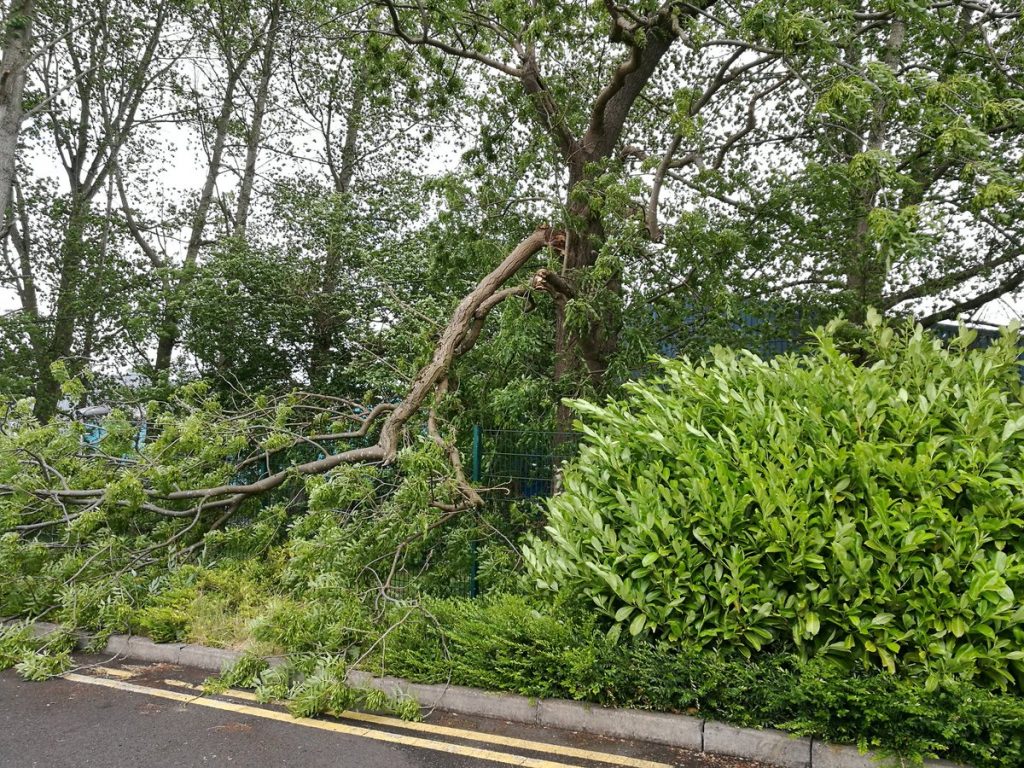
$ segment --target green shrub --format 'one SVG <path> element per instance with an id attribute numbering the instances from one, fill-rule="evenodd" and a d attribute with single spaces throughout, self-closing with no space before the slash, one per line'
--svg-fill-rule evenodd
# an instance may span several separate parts
<path id="1" fill-rule="evenodd" d="M 165 643 L 185 640 L 191 618 L 190 607 L 198 596 L 200 571 L 192 566 L 187 566 L 176 571 L 158 577 L 149 584 L 149 593 L 143 603 L 131 616 L 131 629 L 157 642 Z"/>
<path id="2" fill-rule="evenodd" d="M 1024 697 L 990 691 L 967 682 L 944 683 L 929 691 L 920 681 L 903 679 L 882 671 L 860 670 L 849 673 L 825 659 L 805 661 L 792 654 L 759 654 L 752 660 L 729 658 L 682 643 L 654 642 L 645 637 L 615 639 L 595 630 L 592 615 L 543 606 L 533 607 L 523 597 L 501 596 L 478 599 L 431 600 L 390 634 L 386 656 L 374 659 L 369 667 L 419 682 L 474 686 L 533 696 L 584 700 L 603 705 L 688 713 L 750 727 L 774 727 L 838 743 L 853 743 L 910 758 L 934 755 L 989 768 L 1024 765 Z"/>
<path id="3" fill-rule="evenodd" d="M 918 328 L 898 332 L 872 318 L 865 338 L 846 352 L 837 340 L 838 323 L 821 332 L 810 353 L 764 361 L 750 353 L 718 350 L 707 361 L 665 360 L 661 377 L 627 385 L 628 398 L 601 406 L 576 401 L 585 438 L 579 457 L 564 474 L 564 493 L 550 500 L 548 538 L 534 541 L 524 551 L 531 574 L 541 589 L 584 594 L 607 617 L 613 636 L 622 631 L 749 657 L 759 649 L 794 650 L 803 660 L 823 655 L 842 664 L 926 676 L 930 688 L 946 680 L 983 678 L 1000 686 L 1024 684 L 1024 420 L 1015 339 L 1009 334 L 987 350 L 969 349 L 972 334 L 965 330 L 947 347 Z"/>
<path id="4" fill-rule="evenodd" d="M 159 643 L 182 642 L 186 637 L 186 633 L 189 622 L 189 615 L 181 608 L 171 605 L 149 606 L 137 612 L 132 621 L 133 630 Z"/>
<path id="5" fill-rule="evenodd" d="M 396 674 L 442 681 L 450 674 L 465 684 L 492 690 L 512 690 L 533 697 L 586 698 L 593 692 L 582 682 L 583 690 L 567 682 L 569 670 L 578 670 L 582 681 L 586 681 L 597 661 L 592 648 L 585 645 L 577 649 L 578 636 L 588 634 L 577 626 L 536 610 L 519 597 L 508 595 L 495 595 L 476 600 L 454 599 L 428 601 L 425 611 L 391 617 L 402 622 L 388 637 L 385 656 L 381 663 Z M 370 664 L 368 668 L 380 668 L 380 664 Z"/>
<path id="6" fill-rule="evenodd" d="M 365 607 L 361 605 L 356 597 L 339 588 L 330 594 L 322 593 L 305 601 L 275 597 L 268 601 L 261 616 L 252 622 L 251 633 L 255 640 L 290 653 L 325 653 L 342 655 L 348 658 L 357 658 L 362 652 L 362 648 L 373 641 L 374 631 L 368 619 Z"/>

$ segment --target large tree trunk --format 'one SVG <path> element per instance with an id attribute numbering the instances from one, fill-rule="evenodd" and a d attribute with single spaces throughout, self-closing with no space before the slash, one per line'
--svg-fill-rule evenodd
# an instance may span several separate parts
<path id="1" fill-rule="evenodd" d="M 576 226 L 567 227 L 559 285 L 552 292 L 554 307 L 554 363 L 553 376 L 559 400 L 556 413 L 556 427 L 561 432 L 569 431 L 572 421 L 572 411 L 561 402 L 561 398 L 577 396 L 586 385 L 601 389 L 610 356 L 614 353 L 618 332 L 616 318 L 607 313 L 590 320 L 583 331 L 570 329 L 567 320 L 567 305 L 575 296 L 575 286 L 581 271 L 594 266 L 604 233 L 600 218 L 594 214 L 586 204 L 572 201 L 573 193 L 578 185 L 586 182 L 581 169 L 574 169 L 570 181 L 567 208 L 570 220 L 577 222 Z M 607 290 L 620 291 L 620 285 L 608 285 Z"/>
<path id="2" fill-rule="evenodd" d="M 276 54 L 277 39 L 280 23 L 280 2 L 274 2 L 270 8 L 260 69 L 260 75 L 254 107 L 253 118 L 247 137 L 247 150 L 245 164 L 239 190 L 234 223 L 234 234 L 244 238 L 251 204 L 252 193 L 255 180 L 257 159 L 263 135 L 263 123 L 266 113 L 273 67 Z"/>
<path id="3" fill-rule="evenodd" d="M 2 61 L 0 65 L 0 217 L 4 216 L 10 203 L 15 170 L 15 162 L 23 112 L 22 102 L 28 64 L 31 55 L 32 29 L 35 13 L 35 0 L 12 0 L 4 20 L 5 25 Z"/>
<path id="4" fill-rule="evenodd" d="M 180 277 L 173 284 L 170 295 L 165 297 L 154 368 L 156 374 L 166 373 L 170 368 L 174 351 L 179 338 L 182 313 L 179 302 L 191 279 L 191 274 L 197 262 L 202 245 L 217 182 L 223 163 L 223 157 L 234 106 L 234 97 L 244 66 L 243 62 L 229 72 L 215 130 L 205 180 L 192 221 L 190 235 Z"/>
<path id="5" fill-rule="evenodd" d="M 612 34 L 613 41 L 626 43 L 631 49 L 593 103 L 588 128 L 580 139 L 575 140 L 547 101 L 547 89 L 534 67 L 528 67 L 523 82 L 526 91 L 534 96 L 542 121 L 548 125 L 561 149 L 569 178 L 566 199 L 568 218 L 560 286 L 550 292 L 555 297 L 554 368 L 555 389 L 560 398 L 575 395 L 587 384 L 599 391 L 604 385 L 611 360 L 617 349 L 621 321 L 616 306 L 622 291 L 621 277 L 615 274 L 602 286 L 614 298 L 597 302 L 601 308 L 580 332 L 567 326 L 566 305 L 572 300 L 579 272 L 594 267 L 605 235 L 600 215 L 576 191 L 593 180 L 589 169 L 613 156 L 618 146 L 633 106 L 675 41 L 672 11 L 667 6 L 648 20 L 642 41 L 628 40 L 616 30 Z M 571 425 L 571 412 L 560 403 L 556 416 L 558 431 L 567 431 Z M 701 5 L 711 5 L 715 0 L 702 0 Z"/>
<path id="6" fill-rule="evenodd" d="M 38 373 L 38 381 L 34 413 L 42 422 L 55 415 L 60 397 L 60 385 L 50 370 L 52 364 L 70 357 L 74 343 L 74 338 L 81 312 L 80 294 L 85 277 L 88 246 L 85 232 L 88 216 L 88 203 L 80 194 L 72 193 L 69 217 L 60 256 L 60 276 L 54 301 L 52 320 L 52 330 L 49 343 L 36 350 Z"/>

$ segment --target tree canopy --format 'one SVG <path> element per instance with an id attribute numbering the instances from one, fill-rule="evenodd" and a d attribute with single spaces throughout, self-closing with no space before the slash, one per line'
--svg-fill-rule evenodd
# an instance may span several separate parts
<path id="1" fill-rule="evenodd" d="M 1018 3 L 975 0 L 702 0 L 698 2 L 322 2 L 318 0 L 10 0 L 5 8 L 0 106 L 0 204 L 5 214 L 0 260 L 0 376 L 10 521 L 23 535 L 82 520 L 108 505 L 186 523 L 168 533 L 169 543 L 181 542 L 278 493 L 285 509 L 306 503 L 301 480 L 356 465 L 390 465 L 409 446 L 425 443 L 446 468 L 428 527 L 481 503 L 460 458 L 468 424 L 568 429 L 572 417 L 564 398 L 613 396 L 657 354 L 704 351 L 712 345 L 794 337 L 839 313 L 860 324 L 874 307 L 890 316 L 914 315 L 924 326 L 997 305 L 1015 312 L 1024 275 L 1024 25 Z M 82 408 L 113 405 L 99 453 L 82 453 Z M 153 447 L 134 456 L 129 433 L 144 421 Z"/>

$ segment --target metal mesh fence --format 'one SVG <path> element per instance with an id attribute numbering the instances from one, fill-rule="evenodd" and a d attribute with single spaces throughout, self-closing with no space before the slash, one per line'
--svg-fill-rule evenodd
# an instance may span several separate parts
<path id="1" fill-rule="evenodd" d="M 547 497 L 557 492 L 562 463 L 576 455 L 580 434 L 573 432 L 533 430 L 485 429 L 474 427 L 473 478 L 493 495 L 510 499 L 526 499 Z"/>

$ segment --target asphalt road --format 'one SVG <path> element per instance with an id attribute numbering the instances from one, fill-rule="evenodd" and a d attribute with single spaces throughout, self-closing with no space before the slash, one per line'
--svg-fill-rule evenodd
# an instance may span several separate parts
<path id="1" fill-rule="evenodd" d="M 392 721 L 331 720 L 295 721 L 278 707 L 259 704 L 241 694 L 199 698 L 192 687 L 203 679 L 202 672 L 164 665 L 134 665 L 124 662 L 91 666 L 106 660 L 82 659 L 83 668 L 68 678 L 36 683 L 22 681 L 10 670 L 0 673 L 0 768 L 86 768 L 179 768 L 198 766 L 337 768 L 487 768 L 519 764 L 526 768 L 596 768 L 622 764 L 638 768 L 757 768 L 755 763 L 693 754 L 670 748 L 612 740 L 484 719 L 433 715 L 416 731 Z"/>

